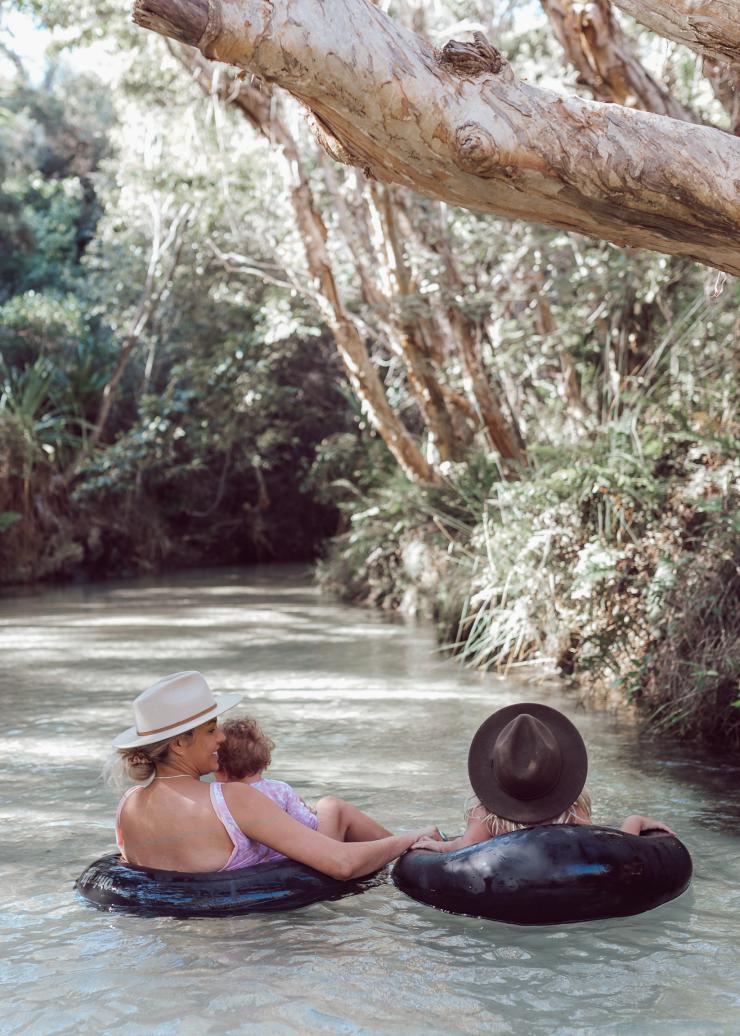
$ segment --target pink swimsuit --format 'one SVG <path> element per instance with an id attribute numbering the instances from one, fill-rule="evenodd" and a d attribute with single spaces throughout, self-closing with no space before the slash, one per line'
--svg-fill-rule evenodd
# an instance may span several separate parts
<path id="1" fill-rule="evenodd" d="M 287 859 L 286 856 L 259 842 L 251 839 L 241 831 L 224 800 L 221 783 L 210 783 L 210 799 L 215 812 L 228 834 L 233 844 L 232 855 L 220 871 L 228 871 L 254 865 Z M 284 782 L 263 778 L 249 785 L 271 799 L 282 809 L 305 826 L 315 830 L 318 826 L 318 818 L 305 804 L 291 786 Z M 116 838 L 119 849 L 123 855 L 121 831 L 120 825 L 123 806 L 132 793 L 138 790 L 138 786 L 127 790 L 121 798 L 116 815 Z"/>

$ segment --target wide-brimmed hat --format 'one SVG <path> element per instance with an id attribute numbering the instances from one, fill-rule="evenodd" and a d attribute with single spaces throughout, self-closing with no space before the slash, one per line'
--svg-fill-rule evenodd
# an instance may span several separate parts
<path id="1" fill-rule="evenodd" d="M 242 695 L 234 692 L 215 697 L 204 676 L 195 670 L 168 675 L 148 688 L 135 699 L 133 706 L 135 725 L 126 730 L 113 740 L 113 747 L 122 749 L 148 745 L 190 730 L 232 708 L 241 701 Z"/>
<path id="2" fill-rule="evenodd" d="M 523 703 L 502 708 L 488 718 L 476 732 L 469 751 L 468 768 L 471 786 L 485 808 L 501 817 L 519 823 L 537 823 L 557 816 L 574 803 L 585 786 L 588 766 L 586 747 L 580 734 L 571 721 L 556 709 L 541 704 Z"/>

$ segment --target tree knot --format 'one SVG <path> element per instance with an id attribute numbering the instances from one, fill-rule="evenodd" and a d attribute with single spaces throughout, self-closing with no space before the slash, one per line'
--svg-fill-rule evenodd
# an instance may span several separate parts
<path id="1" fill-rule="evenodd" d="M 476 31 L 473 35 L 473 42 L 450 41 L 442 48 L 439 61 L 446 69 L 462 78 L 472 79 L 482 75 L 501 75 L 508 81 L 512 81 L 514 77 L 510 64 L 498 50 L 492 46 L 482 33 Z"/>

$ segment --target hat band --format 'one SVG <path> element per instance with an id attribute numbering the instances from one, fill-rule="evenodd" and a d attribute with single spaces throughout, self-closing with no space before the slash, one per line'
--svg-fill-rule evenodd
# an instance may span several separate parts
<path id="1" fill-rule="evenodd" d="M 137 734 L 141 737 L 161 733 L 189 722 L 202 716 L 209 712 L 213 709 L 217 707 L 217 701 L 197 713 L 183 719 L 178 720 L 163 727 L 153 729 L 145 731 L 139 731 L 137 727 Z"/>

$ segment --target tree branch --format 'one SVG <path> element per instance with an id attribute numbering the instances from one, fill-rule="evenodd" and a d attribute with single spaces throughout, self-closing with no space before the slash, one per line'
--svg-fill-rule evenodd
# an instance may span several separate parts
<path id="1" fill-rule="evenodd" d="M 737 0 L 613 0 L 616 6 L 656 33 L 670 40 L 684 45 L 704 57 L 727 64 L 740 72 L 740 5 Z"/>
<path id="2" fill-rule="evenodd" d="M 541 4 L 547 15 L 569 62 L 579 73 L 578 81 L 589 89 L 596 100 L 622 104 L 693 123 L 702 123 L 700 117 L 671 94 L 669 90 L 645 69 L 638 57 L 632 42 L 616 21 L 609 0 L 592 0 L 585 4 L 569 0 L 541 0 Z"/>
<path id="3" fill-rule="evenodd" d="M 208 56 L 244 68 L 284 87 L 312 110 L 325 130 L 325 144 L 338 159 L 361 167 L 377 179 L 399 183 L 460 206 L 538 222 L 627 245 L 684 256 L 740 275 L 740 141 L 726 133 L 631 109 L 559 95 L 516 81 L 507 61 L 478 35 L 472 44 L 449 43 L 439 54 L 429 43 L 394 23 L 368 0 L 332 0 L 330 16 L 321 0 L 187 0 L 137 0 L 134 15 L 138 24 L 197 45 Z"/>

